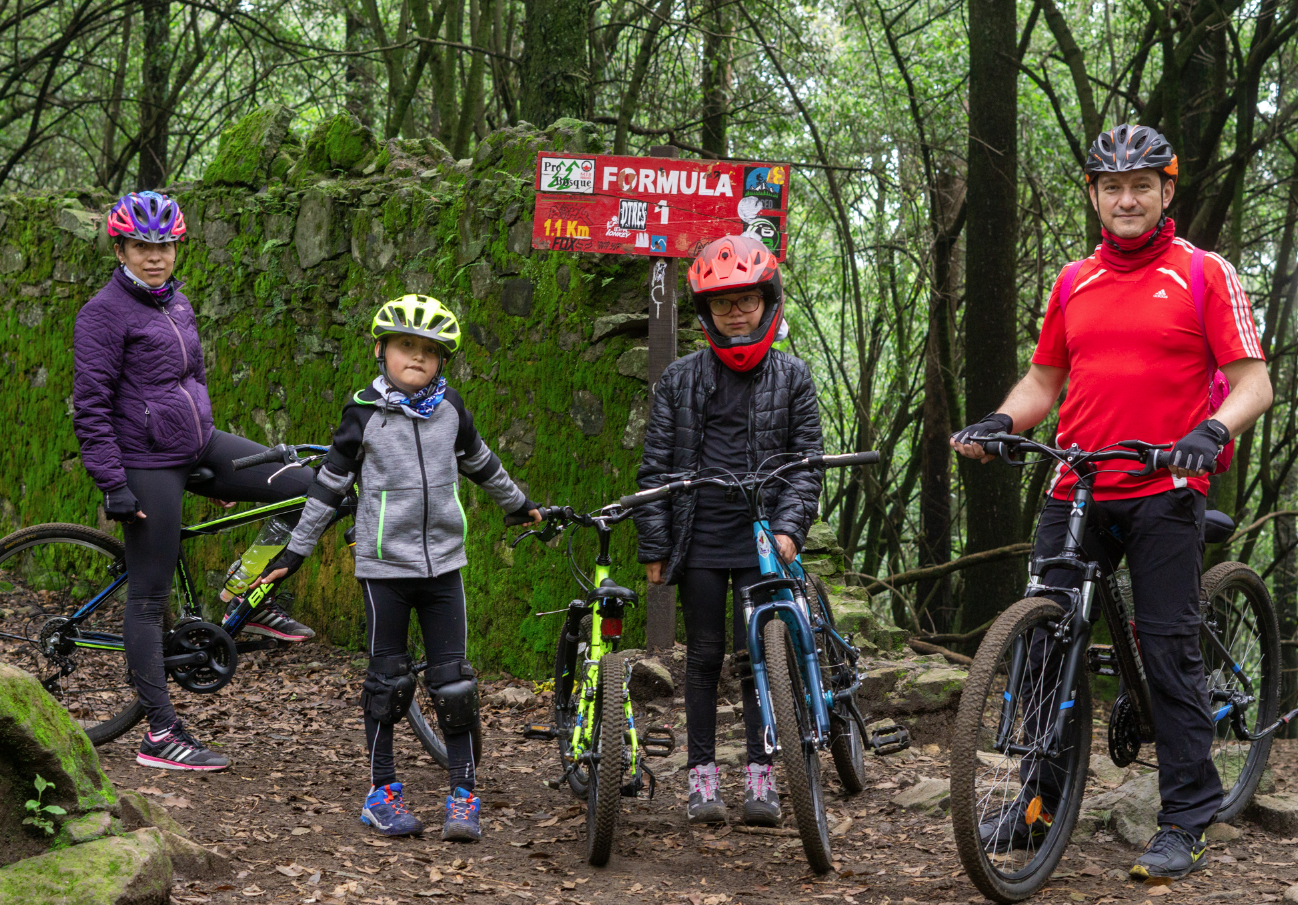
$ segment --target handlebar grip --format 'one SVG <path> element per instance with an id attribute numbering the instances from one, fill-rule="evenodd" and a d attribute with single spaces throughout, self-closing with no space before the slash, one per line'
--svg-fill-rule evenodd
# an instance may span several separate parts
<path id="1" fill-rule="evenodd" d="M 513 527 L 531 523 L 531 516 L 526 512 L 519 514 L 507 514 L 504 521 L 506 527 Z"/>
<path id="2" fill-rule="evenodd" d="M 233 460 L 232 469 L 236 471 L 264 464 L 283 462 L 286 449 L 285 444 L 279 444 L 258 454 Z"/>
<path id="3" fill-rule="evenodd" d="M 653 502 L 666 496 L 674 489 L 673 484 L 669 484 L 623 496 L 619 500 L 619 505 L 623 508 L 633 508 Z"/>
<path id="4" fill-rule="evenodd" d="M 1171 466 L 1172 462 L 1172 450 L 1161 450 L 1154 452 L 1153 456 L 1155 469 L 1167 468 Z"/>
<path id="5" fill-rule="evenodd" d="M 881 455 L 878 451 L 861 451 L 852 453 L 829 455 L 818 457 L 826 467 L 845 467 L 857 465 L 871 465 L 880 463 Z"/>

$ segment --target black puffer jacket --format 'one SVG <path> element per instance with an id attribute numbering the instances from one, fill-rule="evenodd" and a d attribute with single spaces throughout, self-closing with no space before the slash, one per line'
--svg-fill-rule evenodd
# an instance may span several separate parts
<path id="1" fill-rule="evenodd" d="M 715 389 L 721 363 L 709 348 L 680 358 L 665 369 L 657 387 L 645 437 L 643 461 L 637 475 L 638 486 L 644 490 L 667 482 L 663 475 L 696 470 L 704 437 L 707 402 Z M 749 413 L 747 451 L 749 470 L 754 470 L 773 454 L 792 452 L 812 455 L 824 451 L 815 387 L 808 366 L 800 359 L 772 349 L 758 366 Z M 642 507 L 634 515 L 639 535 L 638 560 L 643 563 L 669 559 L 664 575 L 667 583 L 679 583 L 691 540 L 696 494 L 687 491 L 672 498 Z M 801 550 L 808 529 L 816 515 L 824 476 L 818 471 L 799 471 L 788 476 L 789 483 L 773 482 L 766 490 L 765 504 L 773 533 L 788 534 Z"/>

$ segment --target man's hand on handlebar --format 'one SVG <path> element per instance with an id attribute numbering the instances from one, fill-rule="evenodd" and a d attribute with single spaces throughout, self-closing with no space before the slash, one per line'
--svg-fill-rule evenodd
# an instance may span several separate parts
<path id="1" fill-rule="evenodd" d="M 977 459 L 984 465 L 996 457 L 988 454 L 981 443 L 969 441 L 971 437 L 999 433 L 1011 433 L 1013 428 L 1013 419 L 1008 415 L 1001 413 L 991 413 L 978 422 L 952 435 L 949 446 L 965 457 Z"/>

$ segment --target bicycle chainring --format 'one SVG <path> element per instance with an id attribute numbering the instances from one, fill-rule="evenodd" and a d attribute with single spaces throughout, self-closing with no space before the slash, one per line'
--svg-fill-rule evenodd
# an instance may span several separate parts
<path id="1" fill-rule="evenodd" d="M 1125 767 L 1136 761 L 1139 755 L 1142 742 L 1139 720 L 1135 709 L 1125 691 L 1117 697 L 1113 705 L 1109 720 L 1108 733 L 1109 756 L 1116 767 Z"/>
<path id="2" fill-rule="evenodd" d="M 233 678 L 237 664 L 237 653 L 234 641 L 224 629 L 217 625 L 201 621 L 184 621 L 177 625 L 167 636 L 164 642 L 164 657 L 168 658 L 186 655 L 201 655 L 196 663 L 188 663 L 168 668 L 168 673 L 179 686 L 192 692 L 207 694 L 213 693 L 224 687 Z"/>

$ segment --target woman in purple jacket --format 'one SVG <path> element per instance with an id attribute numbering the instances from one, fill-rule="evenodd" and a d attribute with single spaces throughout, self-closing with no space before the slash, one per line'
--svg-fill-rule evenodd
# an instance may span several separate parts
<path id="1" fill-rule="evenodd" d="M 163 662 L 163 622 L 179 551 L 183 495 L 192 470 L 201 465 L 216 475 L 193 491 L 221 501 L 273 502 L 305 494 L 311 479 L 309 470 L 288 471 L 268 484 L 274 465 L 234 473 L 231 461 L 263 451 L 264 445 L 215 429 L 194 312 L 173 276 L 178 242 L 185 237 L 185 222 L 177 203 L 164 195 L 149 191 L 124 196 L 112 207 L 106 224 L 120 264 L 106 286 L 79 311 L 75 327 L 74 425 L 85 467 L 103 493 L 106 517 L 122 522 L 129 579 L 123 633 L 130 676 L 148 715 L 149 728 L 136 759 L 142 765 L 181 770 L 220 770 L 229 766 L 229 759 L 206 748 L 185 730 L 171 705 Z M 248 628 L 289 640 L 303 640 L 314 635 L 273 605 Z"/>

